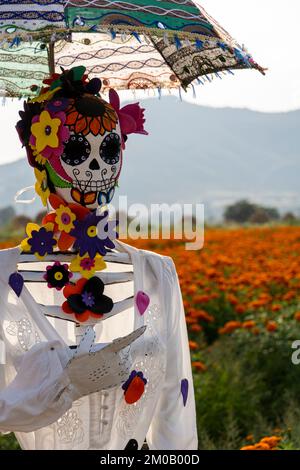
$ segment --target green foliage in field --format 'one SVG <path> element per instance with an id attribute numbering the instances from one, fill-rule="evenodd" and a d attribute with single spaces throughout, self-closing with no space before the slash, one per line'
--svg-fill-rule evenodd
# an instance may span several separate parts
<path id="1" fill-rule="evenodd" d="M 297 323 L 288 325 L 270 335 L 267 331 L 256 336 L 247 331 L 237 331 L 231 335 L 221 338 L 215 343 L 214 347 L 202 352 L 198 359 L 204 360 L 208 368 L 207 372 L 195 375 L 195 386 L 198 422 L 199 442 L 200 449 L 238 449 L 247 444 L 245 438 L 251 434 L 255 443 L 265 436 L 271 436 L 278 432 L 283 438 L 281 446 L 286 449 L 300 449 L 300 366 L 293 365 L 291 360 L 292 350 L 291 345 L 294 340 L 300 338 L 300 328 Z"/>

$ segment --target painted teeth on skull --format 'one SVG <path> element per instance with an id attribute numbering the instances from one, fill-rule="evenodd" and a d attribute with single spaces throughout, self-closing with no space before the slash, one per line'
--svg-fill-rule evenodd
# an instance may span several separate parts
<path id="1" fill-rule="evenodd" d="M 99 191 L 103 192 L 109 190 L 116 185 L 118 179 L 114 178 L 109 178 L 111 179 L 104 179 L 100 181 L 88 180 L 73 180 L 72 183 L 73 187 L 82 191 Z"/>

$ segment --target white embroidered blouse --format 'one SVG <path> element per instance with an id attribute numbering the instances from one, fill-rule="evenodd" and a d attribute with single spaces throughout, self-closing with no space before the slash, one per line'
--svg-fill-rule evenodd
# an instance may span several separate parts
<path id="1" fill-rule="evenodd" d="M 135 295 L 140 291 L 147 293 L 151 301 L 144 315 L 140 315 L 136 304 L 112 317 L 98 322 L 96 326 L 97 342 L 108 343 L 145 325 L 145 333 L 131 346 L 132 370 L 141 371 L 147 380 L 144 393 L 135 404 L 127 404 L 124 398 L 124 390 L 119 386 L 83 397 L 73 402 L 73 395 L 65 385 L 66 377 L 62 374 L 61 359 L 57 354 L 49 354 L 50 346 L 58 344 L 69 350 L 68 346 L 76 343 L 74 323 L 59 319 L 50 319 L 44 316 L 39 304 L 50 305 L 61 305 L 58 292 L 36 283 L 24 285 L 19 298 L 9 286 L 9 276 L 16 271 L 20 253 L 18 247 L 0 251 L 0 432 L 15 431 L 22 449 L 60 449 L 121 450 L 133 441 L 140 450 L 146 438 L 150 450 L 165 450 L 169 449 L 192 450 L 197 449 L 197 438 L 195 404 L 188 339 L 181 293 L 174 264 L 170 258 L 134 248 L 116 241 L 117 250 L 130 254 L 133 267 L 133 282 L 107 286 L 105 292 L 116 301 Z M 55 382 L 55 394 L 60 386 L 62 391 L 59 400 L 51 402 L 54 391 L 49 386 Z M 49 425 L 49 414 L 57 420 Z M 37 430 L 32 432 L 32 422 Z M 17 373 L 18 380 L 13 381 Z"/>

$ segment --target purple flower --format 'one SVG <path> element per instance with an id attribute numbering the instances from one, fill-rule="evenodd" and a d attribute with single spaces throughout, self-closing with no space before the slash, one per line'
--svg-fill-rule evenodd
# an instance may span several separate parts
<path id="1" fill-rule="evenodd" d="M 46 109 L 53 113 L 59 112 L 61 111 L 65 111 L 69 104 L 69 100 L 67 98 L 59 97 L 54 98 L 47 104 Z"/>
<path id="2" fill-rule="evenodd" d="M 74 222 L 74 229 L 70 233 L 76 240 L 74 244 L 74 249 L 79 251 L 79 255 L 82 256 L 87 252 L 91 258 L 95 258 L 96 255 L 99 254 L 103 256 L 107 253 L 107 249 L 113 249 L 115 246 L 108 236 L 101 238 L 98 236 L 98 232 L 97 227 L 100 221 L 104 224 L 105 231 L 105 222 L 109 214 L 106 212 L 98 216 L 95 211 L 86 216 L 84 220 L 80 221 L 79 220 Z"/>
<path id="3" fill-rule="evenodd" d="M 36 252 L 40 257 L 44 257 L 45 255 L 53 253 L 53 249 L 57 242 L 54 238 L 53 231 L 47 231 L 45 227 L 42 227 L 38 230 L 32 230 L 31 236 L 28 240 L 28 244 L 30 245 L 31 249 L 30 251 L 35 254 Z"/>
<path id="4" fill-rule="evenodd" d="M 84 291 L 81 296 L 82 300 L 85 305 L 85 306 L 89 307 L 93 307 L 95 304 L 95 298 L 92 293 Z"/>

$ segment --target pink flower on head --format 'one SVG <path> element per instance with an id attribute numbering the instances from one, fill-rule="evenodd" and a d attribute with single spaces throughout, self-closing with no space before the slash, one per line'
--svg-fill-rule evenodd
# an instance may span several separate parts
<path id="1" fill-rule="evenodd" d="M 30 146 L 39 154 L 46 159 L 50 159 L 54 157 L 59 157 L 63 152 L 65 142 L 69 139 L 70 133 L 68 127 L 65 126 L 66 116 L 65 112 L 52 113 L 47 110 L 42 112 L 41 114 L 33 117 L 31 127 L 31 135 L 29 141 Z"/>
<path id="2" fill-rule="evenodd" d="M 144 116 L 144 109 L 140 107 L 139 103 L 129 104 L 120 109 L 120 99 L 118 93 L 114 89 L 110 89 L 109 93 L 109 97 L 110 103 L 117 113 L 118 115 L 122 135 L 126 136 L 133 133 L 139 134 L 148 135 L 148 133 L 144 128 L 145 119 Z M 122 145 L 125 149 L 124 139 Z"/>

